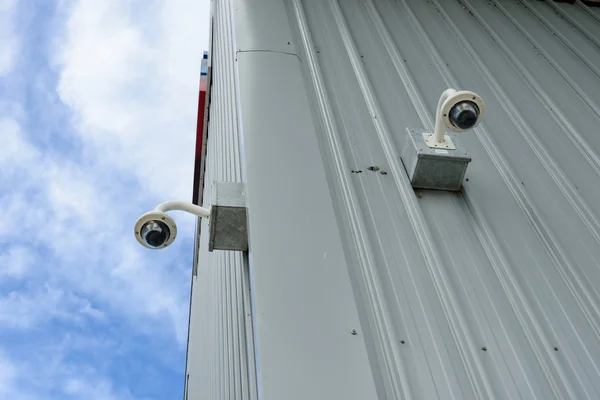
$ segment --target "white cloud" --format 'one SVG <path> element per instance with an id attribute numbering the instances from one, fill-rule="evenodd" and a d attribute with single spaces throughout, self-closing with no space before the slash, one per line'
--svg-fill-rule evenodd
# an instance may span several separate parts
<path id="1" fill-rule="evenodd" d="M 74 122 L 87 154 L 99 165 L 108 165 L 133 177 L 139 182 L 139 200 L 153 197 L 155 202 L 171 199 L 189 200 L 191 196 L 199 71 L 202 52 L 208 46 L 208 3 L 184 0 L 123 2 L 118 0 L 101 1 L 81 0 L 71 4 L 63 39 L 57 47 L 55 63 L 60 75 L 58 91 L 61 98 L 74 112 Z M 120 246 L 112 246 L 110 250 L 119 256 L 109 274 L 115 281 L 112 285 L 124 288 L 128 298 L 135 297 L 139 303 L 129 301 L 129 307 L 144 307 L 144 312 L 154 315 L 167 314 L 172 321 L 179 343 L 185 342 L 189 265 L 183 266 L 178 275 L 157 266 L 148 266 L 149 259 L 142 256 L 135 244 L 128 243 Z M 95 226 L 103 221 L 94 220 L 94 216 L 110 214 L 111 208 L 102 206 L 95 196 L 104 195 L 104 201 L 135 211 L 134 219 L 141 210 L 133 204 L 124 204 L 100 189 L 85 187 L 90 178 L 83 176 L 76 188 L 71 178 L 66 179 L 68 189 L 51 191 L 53 202 L 63 202 L 67 209 L 83 213 L 91 203 L 97 206 L 87 218 Z M 178 221 L 180 236 L 191 236 L 194 219 L 182 216 Z M 114 219 L 111 223 L 123 225 L 129 230 L 133 220 Z M 74 204 L 66 204 L 73 190 L 81 194 Z M 98 280 L 84 278 L 83 281 L 92 283 Z M 132 201 L 123 197 L 120 201 Z"/>
<path id="2" fill-rule="evenodd" d="M 90 147 L 104 155 L 102 160 L 120 167 L 137 177 L 148 192 L 163 197 L 191 198 L 192 161 L 194 156 L 195 122 L 199 77 L 199 68 L 203 49 L 206 49 L 208 20 L 206 13 L 207 3 L 176 0 L 158 2 L 109 0 L 105 1 L 82 0 L 74 3 L 67 25 L 64 40 L 58 48 L 56 60 L 60 73 L 59 93 L 62 100 L 72 108 L 82 140 Z"/>
<path id="3" fill-rule="evenodd" d="M 19 125 L 14 119 L 6 117 L 0 117 L 0 138 L 2 142 L 3 151 L 0 154 L 0 164 L 5 168 L 10 168 L 14 166 L 24 164 L 32 161 L 39 156 L 38 152 L 29 144 L 23 134 Z"/>
<path id="4" fill-rule="evenodd" d="M 58 18 L 65 18 L 64 32 L 55 24 L 52 66 L 59 75 L 57 93 L 69 111 L 74 126 L 66 126 L 74 147 L 67 152 L 59 140 L 43 141 L 47 120 L 42 125 L 26 104 L 16 104 L 0 99 L 0 209 L 0 281 L 7 284 L 0 293 L 0 334 L 47 335 L 47 342 L 31 344 L 31 351 L 7 347 L 10 357 L 0 350 L 0 398 L 55 398 L 53 393 L 60 392 L 59 398 L 132 399 L 129 391 L 115 384 L 97 362 L 68 360 L 74 351 L 108 360 L 113 356 L 85 330 L 98 326 L 113 330 L 122 322 L 124 331 L 111 334 L 132 338 L 146 335 L 149 341 L 163 340 L 164 348 L 147 349 L 150 359 L 160 352 L 171 354 L 185 348 L 194 217 L 177 214 L 178 240 L 169 250 L 154 253 L 140 247 L 133 237 L 132 225 L 140 214 L 164 199 L 191 199 L 196 113 L 200 61 L 208 41 L 208 1 L 182 0 L 163 1 L 69 0 L 62 2 Z M 15 1 L 0 0 L 0 43 L 7 37 L 5 21 L 14 21 Z M 87 333 L 69 334 L 57 346 L 58 334 L 51 329 L 56 326 Z M 0 80 L 2 75 L 4 47 L 0 44 Z M 14 69 L 14 56 L 5 72 Z M 55 83 L 44 81 L 42 86 L 47 89 Z M 9 32 L 19 44 L 12 27 Z"/>
<path id="5" fill-rule="evenodd" d="M 0 298 L 0 326 L 7 328 L 31 329 L 38 327 L 44 322 L 52 320 L 64 320 L 72 322 L 83 322 L 84 318 L 103 318 L 103 313 L 91 306 L 90 302 L 70 292 L 46 284 L 39 286 L 33 285 L 28 287 L 27 291 L 13 291 Z"/>
<path id="6" fill-rule="evenodd" d="M 76 337 L 69 337 L 57 343 L 48 342 L 38 343 L 36 347 L 25 351 L 17 358 L 8 356 L 7 349 L 0 349 L 0 397 L 4 399 L 35 400 L 77 400 L 81 399 L 102 400 L 133 400 L 134 396 L 126 388 L 115 387 L 110 378 L 99 369 L 89 363 L 83 363 L 71 360 L 69 356 L 80 339 Z M 101 344 L 88 341 L 87 345 L 98 345 L 103 349 L 107 348 Z"/>
<path id="7" fill-rule="evenodd" d="M 33 249 L 19 245 L 11 246 L 3 250 L 0 250 L 0 278 L 19 278 L 25 275 L 29 270 L 35 259 L 34 253 Z"/>
<path id="8" fill-rule="evenodd" d="M 79 291 L 132 318 L 147 316 L 164 319 L 166 314 L 172 323 L 171 328 L 180 344 L 185 342 L 185 321 L 188 272 L 189 264 L 175 269 L 156 260 L 156 266 L 148 268 L 153 257 L 136 243 L 131 231 L 136 214 L 126 219 L 128 209 L 139 207 L 126 189 L 112 185 L 112 179 L 99 176 L 99 170 L 48 156 L 37 149 L 27 140 L 16 121 L 5 119 L 0 121 L 0 132 L 11 152 L 0 157 L 0 167 L 5 173 L 4 177 L 15 183 L 10 193 L 0 194 L 0 206 L 9 211 L 0 223 L 0 242 L 18 240 L 31 243 L 38 247 L 43 246 L 59 257 L 60 263 L 51 265 L 36 261 L 38 278 L 51 277 L 59 285 Z M 12 293 L 0 298 L 0 323 L 12 321 L 12 327 L 28 328 L 61 316 L 60 312 L 51 311 L 64 309 L 71 313 L 83 310 L 76 307 L 50 287 L 25 294 Z M 30 269 L 34 260 L 25 247 L 7 247 L 0 258 L 0 265 L 5 264 L 4 275 L 17 276 Z M 193 222 L 193 218 L 187 217 L 188 235 Z M 26 184 L 16 184 L 23 176 L 27 177 Z M 168 263 L 169 254 L 163 253 L 161 259 Z M 160 324 L 159 329 L 168 329 L 169 325 Z"/>
<path id="9" fill-rule="evenodd" d="M 65 394 L 77 399 L 102 400 L 130 399 L 132 397 L 126 393 L 116 394 L 112 386 L 111 382 L 107 379 L 87 380 L 76 377 L 71 377 L 63 383 L 63 391 Z"/>
<path id="10" fill-rule="evenodd" d="M 16 378 L 16 369 L 11 360 L 7 359 L 0 351 L 0 395 L 7 395 L 13 391 L 15 378 Z"/>
<path id="11" fill-rule="evenodd" d="M 14 31 L 14 13 L 16 4 L 16 0 L 0 0 L 0 77 L 5 76 L 13 70 L 18 47 L 18 42 L 17 37 Z"/>

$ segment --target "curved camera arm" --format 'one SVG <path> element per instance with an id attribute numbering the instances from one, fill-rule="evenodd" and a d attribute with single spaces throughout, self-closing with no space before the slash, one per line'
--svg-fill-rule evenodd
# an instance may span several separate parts
<path id="1" fill-rule="evenodd" d="M 163 212 L 174 210 L 178 210 L 187 212 L 200 217 L 207 218 L 210 216 L 210 210 L 187 202 L 177 201 L 168 201 L 160 204 L 155 208 L 155 211 Z"/>
<path id="2" fill-rule="evenodd" d="M 446 100 L 457 92 L 455 89 L 448 89 L 444 91 L 439 99 L 438 104 L 436 110 L 435 118 L 434 143 L 440 143 L 444 142 L 444 138 L 445 130 L 443 120 L 441 113 L 442 107 Z"/>

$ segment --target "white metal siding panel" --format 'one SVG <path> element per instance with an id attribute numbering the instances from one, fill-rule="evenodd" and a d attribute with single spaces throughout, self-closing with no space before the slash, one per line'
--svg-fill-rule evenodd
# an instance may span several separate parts
<path id="1" fill-rule="evenodd" d="M 301 69 L 301 61 L 295 53 L 285 4 L 278 0 L 236 1 L 235 23 L 240 91 L 240 113 L 246 167 L 250 244 L 249 256 L 253 266 L 257 349 L 261 400 L 294 399 L 369 399 L 377 396 L 360 323 L 323 163 Z"/>
<path id="2" fill-rule="evenodd" d="M 600 12 L 581 3 L 567 4 L 530 0 L 235 0 L 235 11 L 222 14 L 214 28 L 235 30 L 237 60 L 222 65 L 230 72 L 240 69 L 240 109 L 211 105 L 211 118 L 231 118 L 232 109 L 240 114 L 248 181 L 251 258 L 254 264 L 258 354 L 263 399 L 599 399 L 600 391 Z M 461 194 L 411 189 L 399 157 L 407 128 L 432 128 L 436 103 L 443 90 L 450 87 L 477 91 L 486 103 L 486 119 L 474 130 L 461 135 L 472 158 Z M 228 328 L 218 317 L 219 294 L 206 287 L 207 321 Z M 220 170 L 217 161 L 239 163 L 239 156 L 224 149 L 209 154 L 209 168 Z M 222 374 L 229 370 L 210 364 L 220 389 L 233 385 Z M 208 335 L 204 347 L 217 343 L 224 352 L 232 348 Z M 230 1 L 215 1 L 217 8 L 230 7 Z M 212 130 L 230 132 L 230 126 L 212 126 Z M 229 358 L 209 357 L 211 364 Z M 356 325 L 358 336 L 347 334 Z"/>
<path id="3" fill-rule="evenodd" d="M 196 272 L 192 279 L 192 296 L 187 371 L 187 400 L 219 399 L 248 400 L 257 399 L 256 376 L 251 321 L 249 268 L 247 255 L 241 252 L 220 251 L 208 252 L 208 221 L 201 218 L 201 225 Z M 206 174 L 203 201 L 204 208 L 210 206 L 213 181 L 230 182 L 242 182 L 240 139 L 238 129 L 235 66 L 235 51 L 231 21 L 232 1 L 218 1 L 213 4 L 213 24 L 210 62 L 212 81 L 208 130 Z"/>
<path id="4" fill-rule="evenodd" d="M 314 113 L 320 116 L 322 150 L 342 232 L 358 299 L 364 300 L 361 319 L 368 322 L 372 367 L 386 398 L 497 399 L 599 398 L 600 314 L 597 288 L 600 283 L 600 241 L 598 219 L 600 192 L 598 168 L 600 84 L 597 15 L 581 4 L 570 5 L 531 1 L 435 1 L 333 0 L 329 1 L 301 0 L 288 2 L 297 32 L 295 41 L 311 91 Z M 475 130 L 462 136 L 473 159 L 462 194 L 412 190 L 399 160 L 406 127 L 432 129 L 436 100 L 446 87 L 472 89 L 486 100 L 486 120 Z M 381 168 L 377 173 L 368 170 L 369 165 Z M 371 289 L 379 281 L 383 291 Z M 392 351 L 399 341 L 399 357 Z M 370 258 L 361 255 L 371 248 Z"/>

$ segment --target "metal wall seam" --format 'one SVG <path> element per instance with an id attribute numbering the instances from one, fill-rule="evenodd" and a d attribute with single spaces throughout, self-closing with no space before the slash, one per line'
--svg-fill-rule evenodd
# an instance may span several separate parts
<path id="1" fill-rule="evenodd" d="M 425 219 L 421 208 L 415 199 L 409 182 L 390 135 L 390 130 L 386 123 L 375 95 L 362 65 L 358 58 L 356 48 L 337 0 L 329 0 L 333 13 L 352 66 L 373 121 L 378 138 L 383 148 L 403 204 L 407 211 L 411 225 L 417 239 L 440 301 L 450 325 L 454 340 L 461 353 L 461 360 L 468 374 L 473 389 L 479 398 L 495 399 L 495 395 L 491 388 L 490 381 L 482 365 L 473 348 L 464 344 L 463 338 L 473 342 L 471 327 L 465 321 L 464 312 L 457 304 L 457 299 L 454 290 L 449 284 L 448 271 L 434 243 L 430 229 Z"/>
<path id="2" fill-rule="evenodd" d="M 248 371 L 254 368 L 252 341 L 247 341 L 248 331 L 247 316 L 251 311 L 246 300 L 249 295 L 249 286 L 244 270 L 248 268 L 247 259 L 242 252 L 208 251 L 207 221 L 202 219 L 200 229 L 201 234 L 198 246 L 197 276 L 193 284 L 192 295 L 193 306 L 190 311 L 190 334 L 188 350 L 188 400 L 221 399 L 243 400 L 256 398 L 256 383 L 248 381 L 256 377 Z M 235 44 L 231 30 L 232 1 L 213 1 L 212 8 L 213 25 L 211 31 L 212 42 L 210 51 L 212 84 L 209 116 L 203 206 L 210 206 L 213 180 L 241 182 L 242 166 L 239 160 L 239 142 L 237 124 L 237 107 L 235 73 Z M 204 303 L 197 301 L 204 298 Z"/>
<path id="3" fill-rule="evenodd" d="M 415 89 L 415 85 L 403 65 L 402 60 L 385 29 L 376 9 L 373 6 L 372 1 L 366 1 L 365 6 L 376 27 L 381 38 L 384 43 L 401 78 L 407 89 L 411 94 L 411 98 L 418 114 L 420 116 L 423 126 L 431 128 L 432 124 L 431 120 L 424 106 L 424 102 L 419 94 Z"/>
<path id="4" fill-rule="evenodd" d="M 543 244 L 570 292 L 579 305 L 580 311 L 584 313 L 588 322 L 597 335 L 598 318 L 593 315 L 599 311 L 594 300 L 593 289 L 587 289 L 587 281 L 580 276 L 577 265 L 570 261 L 552 229 L 548 228 L 546 223 L 540 217 L 540 212 L 524 189 L 518 183 L 518 179 L 514 176 L 514 172 L 510 172 L 506 176 L 512 176 L 511 182 L 506 183 L 526 202 L 522 209 Z M 570 398 L 577 397 L 572 380 L 567 377 L 569 370 L 559 363 L 551 362 L 553 359 L 539 350 L 535 353 L 540 357 L 540 365 L 553 367 L 554 371 L 547 370 L 547 376 L 558 397 L 560 391 L 566 391 L 566 395 Z M 489 19 L 485 20 L 475 10 L 469 9 L 471 15 L 484 25 L 488 33 L 495 38 L 496 43 L 511 54 L 511 59 L 517 60 L 504 42 L 493 30 L 488 24 Z M 509 171 L 509 164 L 497 149 L 491 149 L 489 158 L 493 159 L 492 154 L 499 156 L 499 167 L 504 168 Z M 461 31 L 455 26 L 451 18 L 445 17 L 447 22 L 459 36 Z M 568 199 L 573 197 L 562 190 L 560 182 L 557 186 Z M 433 0 L 439 8 L 440 12 L 444 15 L 443 7 Z M 550 101 L 550 96 L 543 96 L 544 101 Z M 583 218 L 589 229 L 588 219 Z M 525 68 L 518 60 L 519 68 Z M 575 205 L 571 204 L 574 210 L 579 210 Z M 551 107 L 551 109 L 558 113 L 557 108 Z M 476 57 L 477 52 L 473 52 L 471 56 Z M 538 150 L 532 146 L 532 150 L 534 153 Z M 528 77 L 528 81 L 532 81 L 533 77 Z M 539 346 L 532 346 L 536 350 Z M 552 375 L 557 374 L 559 379 Z M 549 176 L 553 176 L 549 170 Z M 549 340 L 545 336 L 544 341 Z M 487 139 L 492 143 L 491 139 Z M 531 318 L 535 318 L 532 314 Z"/>
<path id="5" fill-rule="evenodd" d="M 213 0 L 214 74 L 206 179 L 245 181 L 248 196 L 251 255 L 206 253 L 206 238 L 199 239 L 198 274 L 193 285 L 188 362 L 189 400 L 218 399 L 274 399 L 318 398 L 439 399 L 596 399 L 600 397 L 600 190 L 600 68 L 600 13 L 577 0 L 575 4 L 533 1 L 461 0 L 457 2 L 406 0 Z M 431 129 L 435 102 L 446 87 L 475 90 L 486 101 L 486 118 L 476 129 L 460 136 L 473 159 L 459 193 L 412 189 L 399 156 L 408 127 Z M 261 263 L 250 277 L 249 257 Z M 254 348 L 253 326 L 262 342 Z M 311 210 L 298 218 L 297 209 Z"/>
<path id="6" fill-rule="evenodd" d="M 493 141 L 483 127 L 479 127 L 476 132 L 485 146 L 491 159 L 500 173 L 511 192 L 521 206 L 521 208 L 532 224 L 538 231 L 542 230 L 548 232 L 539 225 L 532 202 L 518 183 L 513 171 L 509 164 L 495 146 Z M 564 396 L 561 389 L 562 383 L 557 381 L 556 374 L 564 377 L 564 373 L 560 371 L 561 366 L 552 362 L 533 340 L 531 344 L 536 355 L 557 398 Z M 414 23 L 416 29 L 427 44 L 426 49 L 431 49 L 431 56 L 435 61 L 438 68 L 442 71 L 442 75 L 448 85 L 457 87 L 458 83 L 449 70 L 431 42 L 415 15 Z M 477 62 L 477 54 L 474 50 L 470 53 L 476 61 L 474 65 L 481 68 L 485 72 L 485 63 Z M 454 25 L 451 18 L 447 17 L 445 19 L 459 37 L 463 34 Z M 544 341 L 549 341 L 544 330 L 534 330 Z M 409 5 L 403 0 L 406 11 L 413 15 Z M 547 249 L 552 249 L 556 242 L 548 242 Z M 441 14 L 445 15 L 442 7 L 435 2 Z M 535 314 L 529 313 L 529 319 L 535 321 Z M 484 217 L 473 215 L 474 220 L 482 220 Z M 470 46 L 466 39 L 460 42 L 465 46 Z M 465 192 L 465 202 L 470 203 L 467 192 Z M 560 380 L 568 385 L 568 380 L 563 378 Z M 476 211 L 477 207 L 470 206 L 470 210 Z M 527 331 L 531 332 L 530 327 L 524 326 Z M 539 326 L 538 322 L 533 324 L 534 328 Z M 520 119 L 514 119 L 518 125 Z M 510 108 L 510 101 L 505 102 Z M 523 304 L 523 298 L 518 303 Z M 528 321 L 521 318 L 522 322 Z M 572 390 L 567 389 L 572 395 Z M 494 261 L 493 265 L 498 265 Z"/>
<path id="7" fill-rule="evenodd" d="M 297 43 L 293 40 L 285 2 L 278 0 L 260 0 L 255 2 L 237 1 L 235 22 L 243 131 L 251 246 L 250 258 L 258 265 L 253 272 L 256 319 L 256 333 L 260 341 L 259 367 L 261 378 L 261 399 L 341 398 L 348 399 L 374 398 L 375 391 L 347 270 L 318 146 L 300 66 L 303 61 L 296 54 Z M 310 210 L 298 217 L 298 210 Z M 311 187 L 304 191 L 305 183 Z"/>
<path id="8" fill-rule="evenodd" d="M 406 272 L 429 268 L 435 289 L 416 279 L 416 289 L 432 303 L 415 301 L 419 306 L 389 303 L 398 314 L 392 314 L 390 325 L 405 325 L 404 314 L 431 313 L 430 307 L 444 307 L 443 317 L 452 327 L 452 339 L 459 351 L 452 360 L 463 398 L 596 398 L 599 392 L 598 374 L 600 298 L 598 265 L 600 261 L 598 203 L 598 170 L 599 141 L 597 136 L 599 75 L 591 61 L 600 57 L 595 31 L 599 15 L 578 1 L 576 5 L 529 1 L 507 2 L 472 0 L 441 2 L 348 0 L 344 1 L 291 0 L 305 45 L 307 78 L 316 88 L 311 99 L 321 116 L 330 178 L 342 186 L 336 203 L 346 211 L 348 221 L 364 214 L 367 223 L 364 239 L 374 253 L 374 273 L 384 276 L 391 236 L 417 241 L 423 250 L 423 260 L 396 267 Z M 423 127 L 431 126 L 432 99 L 448 86 L 460 89 L 468 85 L 489 100 L 491 113 L 474 133 L 464 134 L 475 156 L 463 192 L 456 195 L 419 191 L 415 197 L 408 186 L 396 152 L 408 123 L 418 117 Z M 370 144 L 379 141 L 400 194 L 392 196 L 382 178 L 379 188 L 361 175 L 351 176 L 343 160 L 383 163 Z M 426 352 L 428 369 L 408 371 L 408 385 L 418 398 L 429 375 L 441 385 L 451 379 L 435 369 L 440 363 Z M 375 208 L 383 202 L 408 211 L 407 224 L 386 226 L 379 218 L 390 211 Z M 382 358 L 371 366 L 378 377 L 392 373 L 399 382 L 405 377 Z M 393 291 L 405 284 L 399 280 L 383 286 L 380 296 L 394 299 Z M 358 191 L 357 210 L 350 207 L 347 195 Z M 486 341 L 502 352 L 489 353 L 489 345 L 477 348 L 476 341 Z M 365 307 L 374 307 L 368 289 L 363 289 Z M 345 239 L 348 248 L 358 247 L 356 238 L 348 234 Z M 410 364 L 419 353 L 405 353 L 403 361 Z M 443 325 L 432 325 L 434 336 L 444 332 Z M 320 41 L 315 47 L 306 44 L 312 35 Z M 547 10 L 557 11 L 550 24 Z M 407 97 L 414 108 L 402 106 Z M 343 143 L 334 143 L 336 130 Z M 428 244 L 438 251 L 430 254 Z M 347 117 L 353 113 L 364 118 Z"/>
<path id="9" fill-rule="evenodd" d="M 405 367 L 398 346 L 399 340 L 389 321 L 389 311 L 385 301 L 381 296 L 381 283 L 375 267 L 369 243 L 366 237 L 363 219 L 351 184 L 348 179 L 346 171 L 350 169 L 339 144 L 338 129 L 332 116 L 330 102 L 324 88 L 323 79 L 318 64 L 315 59 L 315 51 L 302 6 L 301 0 L 293 0 L 293 7 L 300 34 L 302 44 L 304 48 L 305 57 L 317 98 L 325 133 L 336 168 L 344 198 L 344 204 L 349 217 L 352 222 L 353 236 L 357 250 L 360 254 L 360 266 L 369 304 L 374 322 L 374 333 L 376 337 L 372 339 L 377 343 L 379 356 L 382 360 L 386 377 L 386 384 L 390 398 L 404 399 L 408 400 L 413 398 L 405 371 Z"/>
<path id="10" fill-rule="evenodd" d="M 560 7 L 556 5 L 551 1 L 546 1 L 547 4 L 552 7 L 557 14 L 561 15 L 561 17 L 569 21 L 574 28 L 577 29 L 587 36 L 588 39 L 599 47 L 600 47 L 600 40 L 597 35 L 591 32 L 579 23 L 570 13 L 566 12 Z M 583 3 L 579 3 L 580 7 L 584 10 L 591 15 L 590 11 L 590 7 L 585 6 Z"/>

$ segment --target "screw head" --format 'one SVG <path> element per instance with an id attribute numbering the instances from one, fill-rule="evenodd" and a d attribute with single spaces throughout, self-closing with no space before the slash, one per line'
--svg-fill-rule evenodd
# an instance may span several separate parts
<path id="1" fill-rule="evenodd" d="M 353 335 L 357 335 L 357 331 L 354 329 L 353 329 L 349 332 Z"/>

